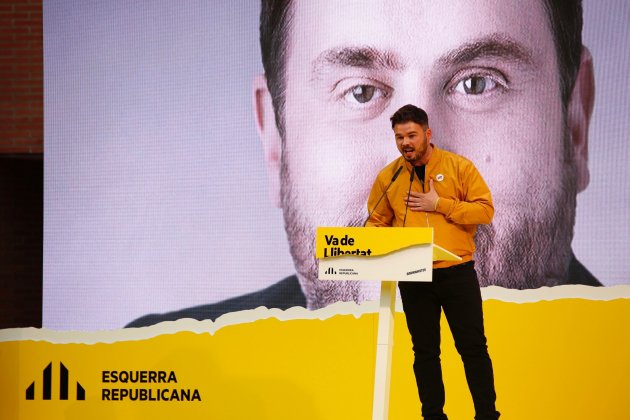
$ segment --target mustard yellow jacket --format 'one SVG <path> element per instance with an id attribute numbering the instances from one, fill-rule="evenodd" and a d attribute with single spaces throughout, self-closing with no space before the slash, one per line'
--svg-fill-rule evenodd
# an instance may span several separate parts
<path id="1" fill-rule="evenodd" d="M 439 197 L 437 208 L 434 212 L 414 212 L 408 209 L 405 226 L 422 227 L 434 227 L 434 243 L 463 258 L 461 262 L 435 261 L 434 268 L 443 268 L 471 260 L 475 249 L 474 238 L 478 224 L 490 224 L 494 213 L 494 209 L 490 192 L 485 182 L 473 164 L 465 158 L 432 145 L 433 152 L 426 166 L 424 187 L 416 175 L 411 186 L 412 191 L 421 192 L 429 192 L 429 179 L 433 179 L 434 188 Z M 405 215 L 405 202 L 409 189 L 412 166 L 402 156 L 389 164 L 379 173 L 373 186 L 368 201 L 368 212 L 373 212 L 365 226 L 402 226 Z M 403 170 L 387 191 L 386 195 L 376 207 L 377 202 L 387 187 L 395 173 L 402 165 Z"/>

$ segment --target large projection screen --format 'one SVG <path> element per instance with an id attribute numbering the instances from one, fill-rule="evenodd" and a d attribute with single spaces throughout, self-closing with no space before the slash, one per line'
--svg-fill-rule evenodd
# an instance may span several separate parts
<path id="1" fill-rule="evenodd" d="M 43 326 L 56 329 L 118 329 L 140 316 L 214 302 L 259 290 L 295 273 L 281 212 L 270 193 L 275 186 L 268 176 L 268 163 L 257 130 L 252 90 L 257 76 L 263 73 L 259 41 L 259 3 L 250 1 L 124 1 L 44 0 L 45 85 L 45 156 Z M 578 196 L 572 249 L 578 259 L 605 286 L 630 283 L 630 183 L 630 154 L 627 76 L 630 70 L 630 4 L 624 0 L 584 1 L 583 43 L 592 53 L 595 79 L 595 101 L 588 131 L 589 184 Z M 322 173 L 336 174 L 347 155 L 318 163 Z M 397 156 L 392 135 L 386 138 L 388 161 Z M 533 178 L 532 187 L 555 180 Z M 503 180 L 516 177 L 507 164 Z M 390 114 L 380 116 L 385 127 Z M 475 162 L 483 174 L 483 163 Z"/>

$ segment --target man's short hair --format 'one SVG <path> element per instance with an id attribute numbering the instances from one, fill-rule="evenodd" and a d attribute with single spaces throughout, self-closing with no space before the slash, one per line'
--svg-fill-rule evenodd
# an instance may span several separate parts
<path id="1" fill-rule="evenodd" d="M 277 127 L 282 138 L 284 138 L 284 126 L 285 76 L 287 45 L 290 33 L 293 14 L 293 0 L 261 0 L 260 31 L 260 41 L 263 67 L 267 81 L 267 86 L 272 99 Z M 582 17 L 582 0 L 541 0 L 547 14 L 553 35 L 558 59 L 558 65 L 562 103 L 566 108 L 575 82 L 581 59 L 583 18 Z"/>
<path id="2" fill-rule="evenodd" d="M 575 82 L 581 61 L 583 18 L 582 0 L 542 0 L 548 17 L 554 39 L 558 64 L 562 104 L 566 107 L 569 101 Z"/>
<path id="3" fill-rule="evenodd" d="M 424 129 L 428 128 L 428 116 L 426 112 L 422 109 L 411 104 L 407 104 L 400 108 L 394 113 L 390 119 L 391 123 L 393 129 L 396 124 L 403 124 L 409 122 L 413 122 L 421 125 Z"/>
<path id="4" fill-rule="evenodd" d="M 267 86 L 270 93 L 273 105 L 276 123 L 280 135 L 284 140 L 284 124 L 285 80 L 286 56 L 288 40 L 290 36 L 291 24 L 293 13 L 292 0 L 262 0 L 261 4 L 260 25 L 260 42 L 262 57 L 262 62 L 266 78 Z"/>

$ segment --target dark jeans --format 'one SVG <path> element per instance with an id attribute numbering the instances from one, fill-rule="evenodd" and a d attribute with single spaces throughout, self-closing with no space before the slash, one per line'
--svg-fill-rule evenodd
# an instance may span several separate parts
<path id="1" fill-rule="evenodd" d="M 413 366 L 422 407 L 422 414 L 425 419 L 448 419 L 443 411 L 445 396 L 440 360 L 440 316 L 443 308 L 454 339 L 455 345 L 463 361 L 467 381 L 473 400 L 476 414 L 475 419 L 497 419 L 499 415 L 495 408 L 496 393 L 495 395 L 492 364 L 487 350 L 486 339 L 484 332 L 481 294 L 473 261 L 444 269 L 434 269 L 432 282 L 400 282 L 399 287 L 408 326 L 411 336 L 415 358 Z"/>

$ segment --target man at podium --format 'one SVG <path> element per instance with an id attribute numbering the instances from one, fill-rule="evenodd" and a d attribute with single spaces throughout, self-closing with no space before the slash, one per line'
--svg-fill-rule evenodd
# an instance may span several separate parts
<path id="1" fill-rule="evenodd" d="M 397 147 L 401 156 L 386 166 L 378 175 L 369 196 L 367 226 L 400 227 L 409 226 L 434 228 L 434 243 L 462 257 L 462 261 L 434 261 L 433 282 L 400 282 L 399 287 L 415 356 L 413 367 L 422 406 L 422 414 L 425 419 L 448 419 L 443 411 L 445 395 L 440 362 L 440 316 L 443 309 L 450 327 L 457 349 L 462 358 L 476 413 L 475 419 L 498 419 L 500 414 L 495 407 L 496 397 L 491 359 L 488 354 L 484 330 L 481 294 L 473 259 L 475 248 L 474 238 L 478 224 L 490 224 L 494 213 L 494 209 L 490 192 L 485 182 L 473 164 L 465 158 L 437 147 L 431 143 L 432 134 L 426 112 L 413 105 L 405 105 L 394 113 L 391 120 Z"/>

